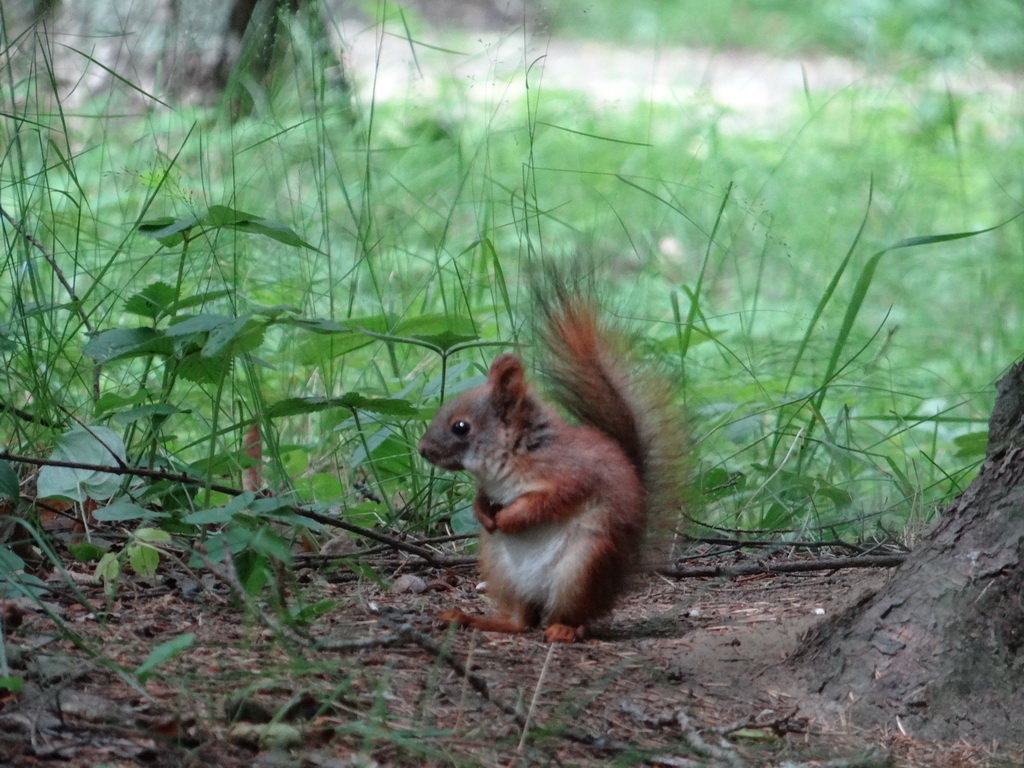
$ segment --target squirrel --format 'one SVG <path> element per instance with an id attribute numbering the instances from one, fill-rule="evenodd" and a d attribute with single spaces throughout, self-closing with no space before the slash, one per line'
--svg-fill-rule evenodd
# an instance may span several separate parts
<path id="1" fill-rule="evenodd" d="M 470 472 L 478 483 L 473 511 L 482 528 L 479 552 L 482 573 L 502 616 L 481 616 L 450 609 L 438 617 L 442 622 L 489 631 L 517 633 L 542 624 L 549 642 L 573 642 L 583 638 L 586 626 L 611 610 L 639 560 L 651 510 L 678 492 L 681 478 L 661 476 L 660 458 L 671 431 L 663 428 L 663 401 L 630 375 L 630 366 L 615 348 L 614 338 L 601 326 L 591 301 L 561 291 L 541 302 L 541 340 L 548 353 L 546 371 L 554 399 L 581 423 L 572 426 L 534 393 L 519 357 L 506 352 L 493 359 L 485 383 L 444 403 L 417 445 L 425 460 L 445 470 Z"/>

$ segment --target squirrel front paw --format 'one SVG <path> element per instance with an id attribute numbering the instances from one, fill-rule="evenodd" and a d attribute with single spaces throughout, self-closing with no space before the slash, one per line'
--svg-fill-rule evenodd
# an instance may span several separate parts
<path id="1" fill-rule="evenodd" d="M 573 627 L 565 624 L 557 623 L 552 623 L 545 628 L 544 633 L 546 641 L 550 642 L 573 643 L 583 638 L 584 630 L 583 626 L 577 627 Z"/>

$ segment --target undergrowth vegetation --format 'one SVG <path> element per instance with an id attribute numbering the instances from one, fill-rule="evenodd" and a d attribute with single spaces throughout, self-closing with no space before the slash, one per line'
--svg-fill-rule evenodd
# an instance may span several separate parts
<path id="1" fill-rule="evenodd" d="M 375 96 L 373 70 L 356 69 L 352 93 L 328 85 L 296 32 L 292 56 L 254 114 L 233 122 L 224 108 L 160 104 L 125 72 L 88 92 L 68 88 L 54 68 L 52 41 L 39 30 L 2 41 L 0 201 L 4 211 L 0 295 L 0 480 L 14 539 L 50 547 L 38 529 L 34 495 L 71 500 L 73 514 L 122 523 L 127 537 L 75 549 L 113 588 L 123 568 L 152 573 L 167 542 L 183 543 L 198 567 L 231 551 L 245 587 L 257 594 L 305 530 L 325 537 L 304 510 L 414 537 L 473 531 L 468 479 L 436 474 L 415 454 L 415 443 L 441 399 L 478 381 L 494 351 L 519 345 L 530 358 L 530 268 L 541 258 L 588 264 L 609 317 L 632 334 L 642 363 L 672 380 L 693 423 L 695 506 L 680 530 L 701 535 L 711 526 L 750 536 L 858 540 L 907 537 L 965 485 L 982 454 L 993 380 L 1020 350 L 1022 262 L 1020 107 L 993 89 L 975 91 L 926 77 L 857 76 L 841 91 L 786 94 L 778 113 L 757 121 L 683 94 L 672 101 L 602 103 L 574 90 L 545 87 L 543 59 L 528 59 L 507 78 L 493 67 L 482 84 L 433 70 L 401 100 Z M 429 37 L 410 12 L 385 4 L 359 34 L 410 47 L 412 33 Z M 487 55 L 469 34 L 453 34 L 439 47 L 418 49 L 435 66 Z M 8 593 L 37 589 L 13 546 L 0 551 Z M 36 474 L 21 458 L 68 462 Z M 554 29 L 568 28 L 576 3 L 564 3 Z M 734 4 L 767 13 L 772 4 Z"/>

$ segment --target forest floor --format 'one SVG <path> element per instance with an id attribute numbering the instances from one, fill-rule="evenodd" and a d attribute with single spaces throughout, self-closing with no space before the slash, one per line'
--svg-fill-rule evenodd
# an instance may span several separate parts
<path id="1" fill-rule="evenodd" d="M 861 728 L 822 708 L 786 662 L 804 631 L 883 582 L 887 573 L 876 569 L 712 579 L 645 577 L 609 618 L 595 626 L 586 641 L 572 645 L 546 645 L 540 632 L 509 636 L 449 630 L 431 619 L 447 607 L 485 612 L 487 600 L 475 592 L 473 567 L 444 571 L 391 567 L 391 575 L 409 574 L 387 586 L 330 568 L 299 568 L 288 592 L 331 601 L 300 633 L 283 627 L 269 611 L 239 606 L 225 581 L 169 565 L 153 579 L 126 578 L 110 601 L 84 568 L 70 571 L 82 598 L 52 573 L 53 592 L 41 603 L 25 601 L 5 605 L 10 673 L 26 680 L 21 694 L 0 698 L 0 766 L 194 765 L 199 766 L 542 765 L 767 766 L 849 768 L 928 766 L 947 768 L 1023 764 L 993 745 L 925 742 L 903 732 L 897 719 L 883 730 Z M 142 688 L 135 687 L 114 666 L 135 671 L 155 647 L 184 633 L 195 634 L 192 646 L 157 666 Z M 48 612 L 68 628 L 61 634 Z"/>

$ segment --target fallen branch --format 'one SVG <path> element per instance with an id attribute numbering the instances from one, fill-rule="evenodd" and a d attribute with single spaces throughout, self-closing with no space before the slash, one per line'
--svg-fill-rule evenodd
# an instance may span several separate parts
<path id="1" fill-rule="evenodd" d="M 674 719 L 690 749 L 698 756 L 716 761 L 716 765 L 723 765 L 732 768 L 743 768 L 747 765 L 734 746 L 723 740 L 720 746 L 709 743 L 701 736 L 697 728 L 692 722 L 686 712 L 681 709 L 674 712 Z"/>
<path id="2" fill-rule="evenodd" d="M 763 562 L 730 566 L 726 565 L 706 567 L 681 567 L 673 566 L 656 569 L 656 573 L 667 577 L 680 578 L 736 577 L 740 576 L 827 571 L 849 568 L 877 568 L 896 567 L 903 563 L 908 555 L 902 554 L 891 554 L 828 558 L 810 560 L 778 562 Z"/>

